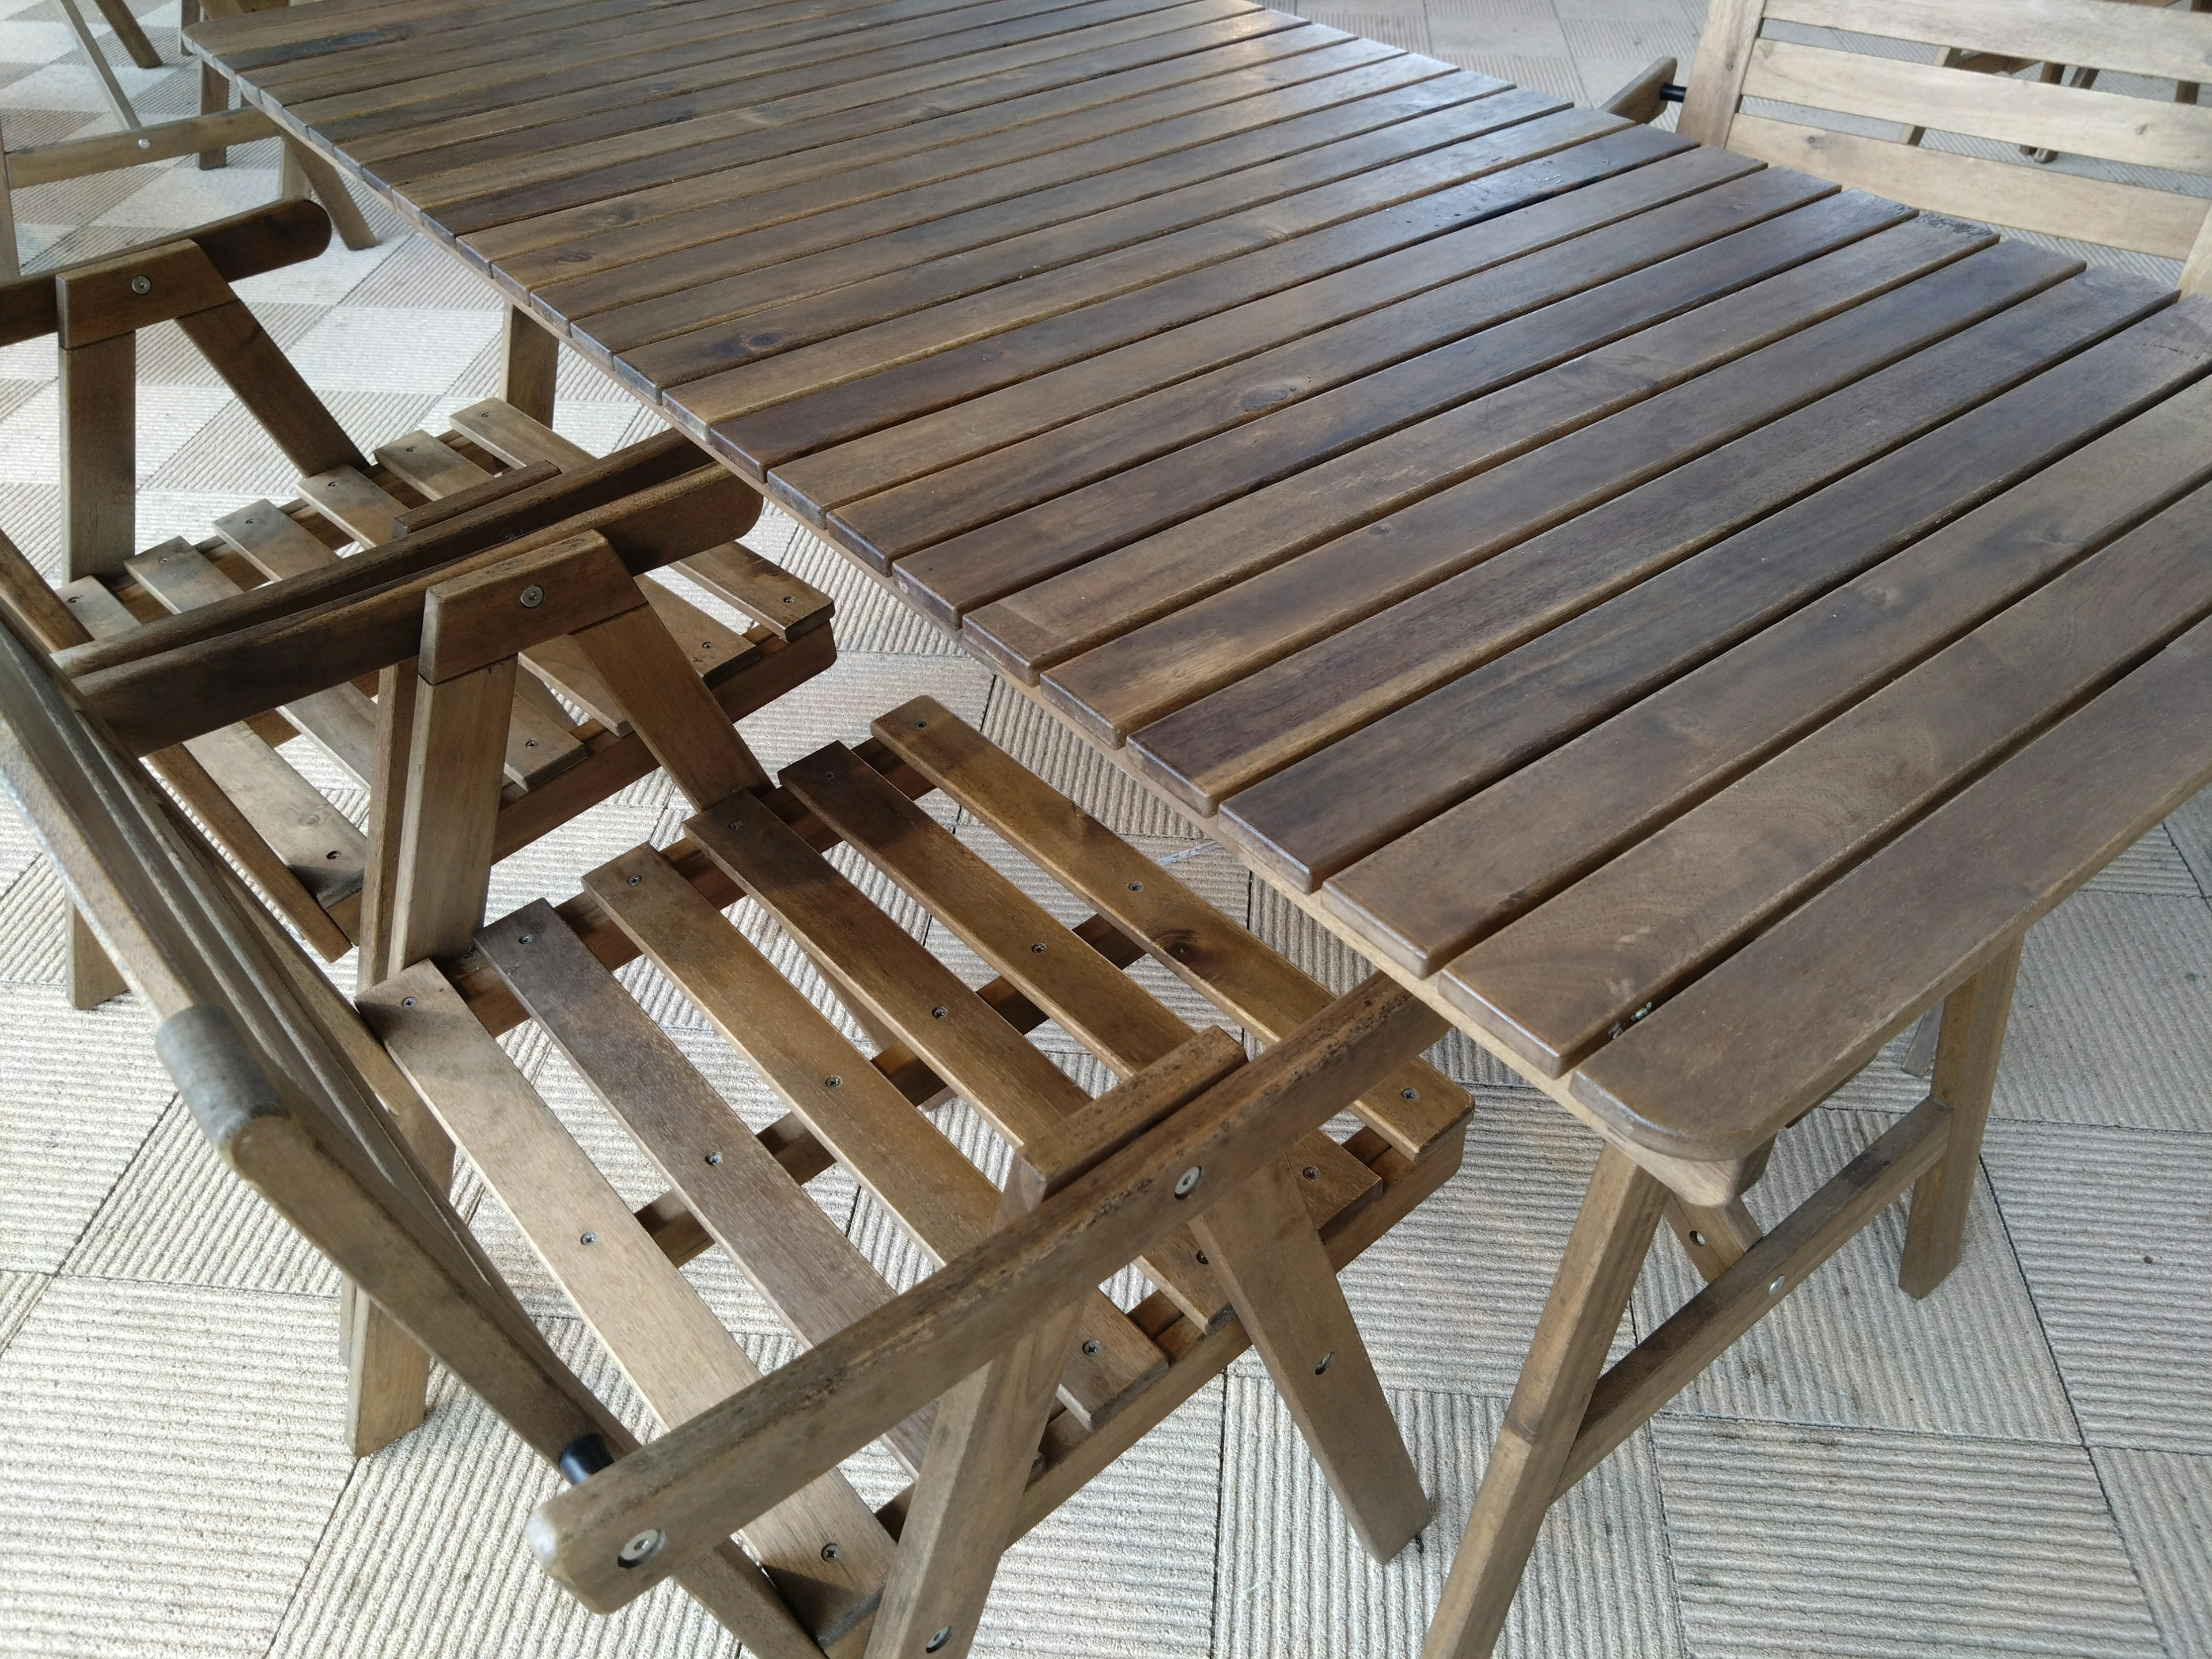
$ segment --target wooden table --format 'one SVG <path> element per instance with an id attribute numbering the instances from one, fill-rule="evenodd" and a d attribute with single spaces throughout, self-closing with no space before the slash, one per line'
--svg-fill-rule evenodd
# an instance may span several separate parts
<path id="1" fill-rule="evenodd" d="M 1487 1647 L 1546 1505 L 1892 1198 L 1917 1181 L 1904 1283 L 1924 1295 L 1954 1261 L 2024 929 L 2212 775 L 2212 308 L 2118 276 L 1237 0 L 335 0 L 201 26 L 191 36 L 276 121 L 351 171 L 499 289 L 1135 771 L 1276 885 L 1605 1136 L 1602 1157 L 1432 1639 L 1437 1653 Z M 1775 1138 L 1925 1009 L 1948 1000 L 1930 1099 L 1764 1238 L 1741 1202 Z M 1713 1283 L 1601 1382 L 1607 1341 L 1663 1210 Z"/>

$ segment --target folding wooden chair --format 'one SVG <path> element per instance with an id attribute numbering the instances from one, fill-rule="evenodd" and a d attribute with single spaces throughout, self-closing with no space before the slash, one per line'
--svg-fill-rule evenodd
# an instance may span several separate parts
<path id="1" fill-rule="evenodd" d="M 2202 195 L 1925 147 L 1929 129 L 2012 144 L 2034 161 L 2067 154 L 2182 174 L 2212 174 L 2212 110 L 2197 107 L 2195 91 L 2212 53 L 2212 17 L 2197 9 L 2107 0 L 2040 0 L 2033 8 L 1984 0 L 1711 0 L 1686 88 L 1671 86 L 1674 60 L 1657 59 L 1604 106 L 1634 120 L 1651 120 L 1668 100 L 1683 104 L 1678 131 L 1693 138 L 1933 211 L 2182 260 L 2181 292 L 2212 290 L 2212 201 Z M 1934 62 L 1910 62 L 1845 46 L 1811 46 L 1765 33 L 1769 21 L 1932 47 Z M 1747 98 L 1896 126 L 1894 139 L 1745 111 Z M 2104 71 L 2172 82 L 2171 103 L 2096 89 Z M 2011 78 L 2034 65 L 2037 80 Z"/>
<path id="2" fill-rule="evenodd" d="M 317 1017 L 343 1038 L 359 1115 L 435 1114 L 670 1432 L 641 1458 L 501 1328 L 502 1412 L 521 1371 L 568 1437 L 517 1425 L 583 1485 L 581 1507 L 556 1500 L 534 1524 L 539 1557 L 592 1607 L 611 1610 L 673 1573 L 757 1652 L 964 1653 L 1003 1549 L 1254 1342 L 1364 1541 L 1387 1558 L 1418 1533 L 1430 1511 L 1334 1273 L 1458 1167 L 1468 1097 L 1413 1056 L 1443 1030 L 1440 1018 L 1378 978 L 1339 1000 L 927 698 L 886 714 L 859 750 L 831 744 L 768 783 L 730 725 L 644 696 L 697 679 L 622 664 L 624 647 L 659 634 L 603 537 L 581 536 L 433 583 L 419 623 L 415 767 L 490 781 L 516 654 L 563 628 L 617 681 L 641 732 L 700 811 L 672 847 L 639 847 L 585 876 L 582 894 L 480 927 L 432 861 L 403 860 L 394 884 L 404 967 L 362 997 L 380 1049 L 331 997 Z M 69 822 L 48 835 L 98 931 L 165 1021 L 162 1046 L 226 1154 L 412 1334 L 446 1355 L 444 1330 L 392 1290 L 392 1237 L 334 1238 L 327 1216 L 301 1213 L 313 1128 L 297 1109 L 264 1158 L 235 1110 L 210 1102 L 184 1032 L 223 1041 L 212 994 L 133 970 L 135 927 L 70 857 Z M 0 705 L 17 730 L 58 728 L 165 843 L 185 839 L 99 731 L 142 751 L 191 722 L 164 715 L 196 683 L 176 653 L 141 659 L 131 678 L 79 677 L 88 723 L 19 648 Z M 671 1182 L 669 1192 L 633 1213 L 493 1038 L 534 1017 Z M 790 1108 L 765 1130 L 750 1131 L 614 975 L 647 956 Z M 719 1244 L 811 1351 L 763 1380 L 675 1266 Z M 847 1168 L 941 1267 L 900 1297 L 802 1188 L 835 1164 Z M 888 1048 L 864 1054 L 721 913 L 746 895 L 791 933 Z M 823 855 L 841 840 L 962 938 L 999 975 L 971 991 Z M 940 789 L 1097 913 L 1070 929 L 914 804 Z M 1222 1030 L 1197 1033 L 1119 969 L 1148 953 L 1271 1047 L 1255 1061 Z M 957 1093 L 1012 1152 L 1003 1193 L 918 1110 Z M 872 1514 L 836 1466 L 876 1439 L 917 1474 L 911 1489 Z M 1094 1100 L 1022 1036 L 1050 1018 L 1122 1081 Z M 408 792 L 407 848 L 453 847 L 469 816 L 441 790 Z M 1158 1289 L 1125 1314 L 1097 1289 L 1133 1258 Z M 437 1174 L 410 1158 L 410 1204 L 452 1234 Z M 33 814 L 54 817 L 88 789 L 13 785 Z M 131 884 L 126 906 L 176 907 L 159 876 Z M 296 689 L 260 639 L 260 683 Z M 1349 1104 L 1361 1126 L 1340 1144 L 1322 1127 Z M 471 1307 L 465 1340 L 482 1346 L 495 1316 Z M 410 1260 L 469 1245 L 410 1238 Z M 321 647 L 363 618 L 319 621 Z M 726 1549 L 741 1532 L 767 1576 Z M 336 1067 L 327 1051 L 273 1069 Z"/>

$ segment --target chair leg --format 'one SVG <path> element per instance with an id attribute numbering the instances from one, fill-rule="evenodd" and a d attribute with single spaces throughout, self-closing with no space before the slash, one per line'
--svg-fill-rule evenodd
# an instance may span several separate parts
<path id="1" fill-rule="evenodd" d="M 67 964 L 70 1006 L 88 1011 L 129 988 L 88 925 L 82 912 L 71 907 L 67 933 Z"/>
<path id="2" fill-rule="evenodd" d="M 293 139 L 286 138 L 279 196 L 288 199 L 312 192 L 328 212 L 344 246 L 357 252 L 376 245 L 378 239 L 337 169 L 325 159 L 308 151 Z"/>
<path id="3" fill-rule="evenodd" d="M 1665 1217 L 1704 1279 L 1709 1284 L 1720 1277 L 1765 1235 L 1741 1197 L 1712 1208 L 1689 1205 L 1670 1192 L 1666 1200 Z"/>
<path id="4" fill-rule="evenodd" d="M 1931 1093 L 1951 1109 L 1946 1153 L 1914 1184 L 1899 1283 L 1909 1294 L 1923 1298 L 1942 1282 L 1959 1261 L 1988 1112 L 2008 1021 L 2022 947 L 2017 940 L 1948 997 L 1944 1003 Z"/>
<path id="5" fill-rule="evenodd" d="M 95 4 L 136 66 L 142 69 L 160 69 L 164 64 L 125 0 L 95 0 Z"/>
<path id="6" fill-rule="evenodd" d="M 1483 1659 L 1493 1648 L 1573 1446 L 1624 1309 L 1661 1219 L 1666 1188 L 1625 1154 L 1607 1146 L 1601 1154 L 1479 1491 L 1463 1540 L 1423 1650 L 1425 1659 Z"/>
<path id="7" fill-rule="evenodd" d="M 12 183 L 9 176 L 3 134 L 0 136 L 0 281 L 13 282 L 21 276 L 21 262 L 12 200 Z"/>
<path id="8" fill-rule="evenodd" d="M 559 343 L 557 337 L 519 307 L 509 307 L 505 319 L 501 398 L 525 415 L 545 426 L 552 425 L 555 410 Z"/>
<path id="9" fill-rule="evenodd" d="M 1390 1559 L 1420 1532 L 1432 1512 L 1330 1261 L 1287 1164 L 1279 1160 L 1191 1224 L 1302 1435 L 1366 1549 L 1378 1562 Z"/>

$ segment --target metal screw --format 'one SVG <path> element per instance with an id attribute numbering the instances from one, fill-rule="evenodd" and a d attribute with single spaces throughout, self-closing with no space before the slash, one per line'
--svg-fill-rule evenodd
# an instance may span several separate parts
<path id="1" fill-rule="evenodd" d="M 951 1626 L 946 1626 L 940 1629 L 930 1638 L 926 1645 L 926 1651 L 931 1653 L 938 1652 L 947 1644 L 951 1636 Z"/>
<path id="2" fill-rule="evenodd" d="M 917 720 L 915 723 L 915 729 L 925 729 L 928 722 L 925 720 Z"/>
<path id="3" fill-rule="evenodd" d="M 1690 1243 L 1695 1247 L 1703 1248 L 1706 1243 L 1706 1237 L 1701 1231 L 1692 1230 L 1689 1235 Z"/>
<path id="4" fill-rule="evenodd" d="M 132 277 L 130 283 L 131 291 L 135 295 L 144 295 L 151 292 L 152 285 L 150 278 L 142 275 Z"/>
<path id="5" fill-rule="evenodd" d="M 719 1152 L 711 1152 L 705 1156 L 705 1162 L 709 1165 L 718 1166 L 723 1162 L 723 1155 Z"/>
<path id="6" fill-rule="evenodd" d="M 519 943 L 526 946 L 534 942 L 535 935 L 531 933 L 525 933 L 519 936 Z"/>
<path id="7" fill-rule="evenodd" d="M 834 1541 L 823 1544 L 820 1553 L 821 1558 L 826 1562 L 833 1562 L 839 1559 L 841 1553 L 839 1545 Z"/>
<path id="8" fill-rule="evenodd" d="M 949 1010 L 942 1006 L 933 1007 L 931 1012 L 933 1018 L 942 1019 L 947 1017 Z"/>
<path id="9" fill-rule="evenodd" d="M 536 609 L 544 602 L 545 593 L 543 586 L 532 584 L 523 590 L 519 597 L 520 605 L 525 608 Z"/>
<path id="10" fill-rule="evenodd" d="M 1127 890 L 1133 892 L 1140 892 L 1143 888 L 1143 884 L 1139 881 L 1133 881 L 1127 884 Z"/>
<path id="11" fill-rule="evenodd" d="M 1769 1284 L 1768 1290 L 1771 1296 L 1780 1294 L 1785 1286 L 1786 1275 L 1778 1274 Z"/>
<path id="12" fill-rule="evenodd" d="M 150 138 L 142 137 L 137 140 L 137 146 L 142 149 L 151 149 L 151 142 Z"/>
<path id="13" fill-rule="evenodd" d="M 1304 1178 L 1310 1181 L 1318 1179 L 1319 1171 L 1316 1166 L 1308 1165 L 1304 1168 L 1302 1172 Z"/>
<path id="14" fill-rule="evenodd" d="M 1328 1370 L 1333 1364 L 1334 1357 L 1334 1352 L 1330 1351 L 1323 1355 L 1314 1369 L 1316 1376 L 1324 1374 Z"/>
<path id="15" fill-rule="evenodd" d="M 1419 1097 L 1419 1091 L 1414 1088 L 1410 1087 L 1401 1090 L 1401 1098 L 1409 1102 L 1416 1101 Z"/>
<path id="16" fill-rule="evenodd" d="M 831 1074 L 825 1077 L 823 1080 L 825 1086 L 834 1089 L 842 1086 L 842 1076 L 836 1074 Z"/>
<path id="17" fill-rule="evenodd" d="M 595 1245 L 598 1241 L 598 1236 L 595 1231 L 587 1231 L 580 1235 L 580 1243 L 587 1247 Z"/>
<path id="18" fill-rule="evenodd" d="M 1202 1249 L 1194 1253 L 1195 1260 L 1201 1266 L 1209 1265 L 1209 1258 Z"/>
<path id="19" fill-rule="evenodd" d="M 533 738 L 525 739 L 526 747 L 537 747 L 538 740 Z"/>
<path id="20" fill-rule="evenodd" d="M 1174 1184 L 1174 1195 L 1178 1199 L 1187 1197 L 1199 1184 L 1202 1177 L 1202 1166 L 1194 1165 L 1183 1171 Z"/>
<path id="21" fill-rule="evenodd" d="M 410 996 L 403 999 L 402 1006 L 406 1007 L 411 1007 L 416 1005 L 416 998 Z"/>
<path id="22" fill-rule="evenodd" d="M 665 1534 L 659 1529 L 647 1529 L 634 1536 L 618 1552 L 617 1565 L 625 1569 L 632 1569 L 641 1565 L 659 1553 L 665 1542 Z"/>
<path id="23" fill-rule="evenodd" d="M 631 886 L 641 884 L 642 878 L 638 874 L 633 874 L 628 878 L 628 884 Z"/>
<path id="24" fill-rule="evenodd" d="M 1087 1356 L 1097 1356 L 1101 1351 L 1101 1344 L 1095 1339 L 1085 1340 L 1082 1345 L 1082 1352 Z"/>
<path id="25" fill-rule="evenodd" d="M 326 853 L 326 860 L 334 860 L 338 859 L 341 854 L 337 850 L 333 849 Z"/>
<path id="26" fill-rule="evenodd" d="M 1044 943 L 1039 942 L 1032 945 L 1030 948 L 1031 952 L 1036 954 L 1042 954 L 1046 952 L 1047 947 Z"/>

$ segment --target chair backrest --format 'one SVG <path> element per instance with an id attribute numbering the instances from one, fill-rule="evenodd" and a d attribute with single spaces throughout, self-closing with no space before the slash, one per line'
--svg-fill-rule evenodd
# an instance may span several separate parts
<path id="1" fill-rule="evenodd" d="M 2212 15 L 2103 0 L 1711 0 L 1679 125 L 1685 135 L 1928 210 L 2185 261 L 2183 292 L 2212 289 L 2212 245 L 2206 196 L 2176 188 L 2174 175 L 2212 176 L 2212 109 L 2194 104 L 2197 76 L 2212 77 Z M 2142 96 L 2098 84 L 2100 76 L 2144 77 L 2170 84 Z M 2077 171 L 2075 157 L 2117 165 L 2128 180 Z M 1747 100 L 1794 107 L 1788 114 L 1745 109 Z"/>

